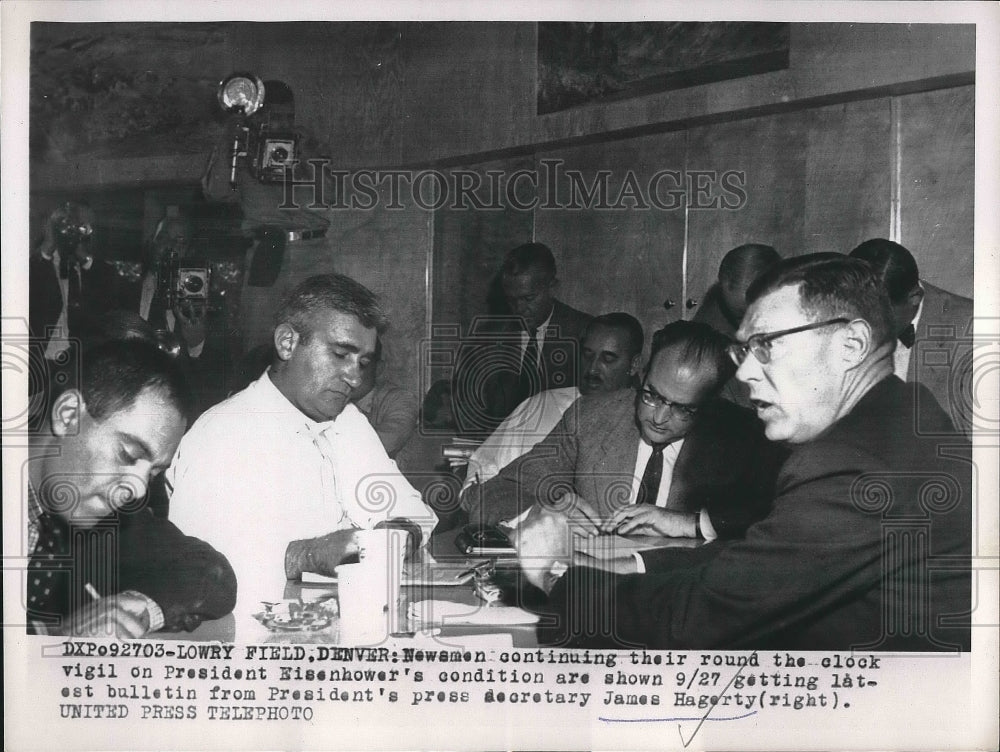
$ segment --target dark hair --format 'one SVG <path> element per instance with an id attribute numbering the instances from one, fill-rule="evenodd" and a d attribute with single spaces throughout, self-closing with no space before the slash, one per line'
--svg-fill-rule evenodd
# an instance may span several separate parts
<path id="1" fill-rule="evenodd" d="M 556 276 L 556 264 L 551 250 L 545 245 L 541 243 L 526 243 L 511 250 L 506 254 L 502 267 L 502 273 L 507 276 L 515 276 L 526 273 L 532 269 L 537 269 L 543 272 L 548 280 L 553 280 Z"/>
<path id="2" fill-rule="evenodd" d="M 589 321 L 584 330 L 581 341 L 585 339 L 595 327 L 600 326 L 623 330 L 626 335 L 626 345 L 630 358 L 642 352 L 644 341 L 644 332 L 641 324 L 636 318 L 626 312 L 612 312 L 595 317 Z"/>
<path id="3" fill-rule="evenodd" d="M 288 322 L 307 342 L 313 332 L 315 316 L 321 312 L 336 311 L 355 316 L 365 328 L 374 328 L 378 334 L 383 334 L 388 327 L 388 321 L 377 296 L 367 288 L 349 277 L 338 274 L 326 274 L 309 277 L 295 287 L 283 300 L 274 317 L 275 326 Z"/>
<path id="4" fill-rule="evenodd" d="M 850 257 L 864 260 L 871 266 L 885 288 L 892 303 L 900 303 L 919 283 L 919 271 L 915 260 L 909 251 L 901 245 L 886 239 L 879 238 L 866 240 L 850 252 Z"/>
<path id="5" fill-rule="evenodd" d="M 738 246 L 729 251 L 723 258 L 720 264 L 718 275 L 719 281 L 726 281 L 735 282 L 746 278 L 751 279 L 756 277 L 781 260 L 780 256 L 772 246 L 763 244 L 750 243 Z"/>
<path id="6" fill-rule="evenodd" d="M 870 265 L 863 260 L 834 253 L 818 253 L 791 258 L 783 261 L 766 272 L 753 283 L 747 293 L 747 302 L 752 305 L 755 301 L 783 287 L 798 286 L 799 302 L 803 310 L 815 321 L 836 317 L 861 318 L 868 322 L 872 329 L 873 338 L 876 345 L 893 340 L 892 312 L 886 291 Z"/>
<path id="7" fill-rule="evenodd" d="M 158 347 L 156 332 L 153 326 L 140 316 L 137 312 L 123 309 L 115 309 L 104 313 L 95 320 L 91 340 L 87 343 L 87 347 L 95 347 L 108 341 L 125 340 L 140 340 Z"/>
<path id="8" fill-rule="evenodd" d="M 684 361 L 699 366 L 706 365 L 715 369 L 716 377 L 712 391 L 718 391 L 735 373 L 736 367 L 726 351 L 731 340 L 706 323 L 686 320 L 678 320 L 665 326 L 653 334 L 650 355 L 645 370 L 649 371 L 656 356 L 661 351 L 674 346 L 682 347 L 681 356 Z"/>
<path id="9" fill-rule="evenodd" d="M 80 390 L 88 413 L 96 420 L 101 421 L 113 414 L 130 408 L 145 389 L 157 389 L 189 420 L 194 410 L 194 397 L 191 387 L 177 362 L 154 344 L 138 339 L 105 342 L 84 351 L 81 356 Z"/>

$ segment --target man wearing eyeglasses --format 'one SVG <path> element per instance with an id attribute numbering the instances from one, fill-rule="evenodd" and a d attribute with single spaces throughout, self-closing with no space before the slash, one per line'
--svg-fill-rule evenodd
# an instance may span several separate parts
<path id="1" fill-rule="evenodd" d="M 678 320 L 654 334 L 649 360 L 640 389 L 585 396 L 569 410 L 549 436 L 530 452 L 504 468 L 498 476 L 482 486 L 481 497 L 469 507 L 471 521 L 489 524 L 514 517 L 537 505 L 528 521 L 541 514 L 555 514 L 588 535 L 615 533 L 693 538 L 739 537 L 750 523 L 766 515 L 783 449 L 765 441 L 760 423 L 750 411 L 716 397 L 719 389 L 735 370 L 725 351 L 728 339 L 705 324 Z M 630 555 L 614 562 L 616 571 L 641 571 L 658 566 L 659 553 L 652 552 L 634 558 Z"/>
<path id="2" fill-rule="evenodd" d="M 893 374 L 894 335 L 888 298 L 868 263 L 836 254 L 819 254 L 786 260 L 758 279 L 748 293 L 749 307 L 729 353 L 738 366 L 737 378 L 746 384 L 769 439 L 789 445 L 791 453 L 779 472 L 772 512 L 713 557 L 672 550 L 671 568 L 644 576 L 596 577 L 594 571 L 573 567 L 560 577 L 545 558 L 571 530 L 549 517 L 520 533 L 519 552 L 528 577 L 551 593 L 549 607 L 559 615 L 538 635 L 543 643 L 578 646 L 641 645 L 650 648 L 728 648 L 940 650 L 969 649 L 971 502 L 970 448 L 953 434 L 950 420 L 932 398 L 913 399 L 923 385 L 905 384 Z M 601 624 L 604 610 L 614 629 L 597 633 L 587 624 Z M 913 405 L 923 412 L 916 422 Z M 916 426 L 934 429 L 921 435 Z"/>

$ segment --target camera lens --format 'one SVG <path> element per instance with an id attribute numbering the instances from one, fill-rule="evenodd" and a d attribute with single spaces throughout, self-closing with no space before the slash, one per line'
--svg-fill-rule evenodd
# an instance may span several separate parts
<path id="1" fill-rule="evenodd" d="M 202 291 L 204 285 L 204 281 L 201 277 L 194 275 L 190 275 L 183 280 L 182 285 L 183 289 L 189 294 L 196 294 Z"/>
<path id="2" fill-rule="evenodd" d="M 283 162 L 287 160 L 289 155 L 288 150 L 283 147 L 276 147 L 271 153 L 271 160 L 274 162 Z"/>

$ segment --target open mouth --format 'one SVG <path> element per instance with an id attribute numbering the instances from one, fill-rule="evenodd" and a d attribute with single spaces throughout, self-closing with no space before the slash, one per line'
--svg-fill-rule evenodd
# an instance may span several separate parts
<path id="1" fill-rule="evenodd" d="M 763 400 L 755 399 L 751 399 L 750 401 L 758 412 L 763 412 L 774 406 L 774 404 Z"/>

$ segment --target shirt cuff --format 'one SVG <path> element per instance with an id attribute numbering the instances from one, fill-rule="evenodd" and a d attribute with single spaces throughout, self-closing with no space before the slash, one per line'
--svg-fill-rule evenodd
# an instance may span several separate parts
<path id="1" fill-rule="evenodd" d="M 153 600 L 147 596 L 137 591 L 129 590 L 122 593 L 124 595 L 129 595 L 141 599 L 145 604 L 149 618 L 149 626 L 147 632 L 156 632 L 163 628 L 165 621 L 164 615 L 158 604 Z"/>
<path id="2" fill-rule="evenodd" d="M 633 556 L 636 566 L 636 573 L 645 574 L 647 570 L 646 570 L 643 558 L 639 552 L 633 552 L 632 556 Z"/>
<path id="3" fill-rule="evenodd" d="M 698 527 L 702 536 L 706 542 L 712 541 L 718 539 L 718 534 L 713 525 L 707 509 L 703 509 L 699 512 L 698 523 Z"/>

